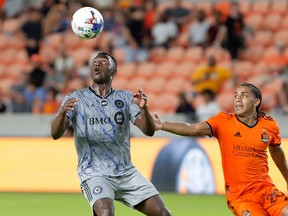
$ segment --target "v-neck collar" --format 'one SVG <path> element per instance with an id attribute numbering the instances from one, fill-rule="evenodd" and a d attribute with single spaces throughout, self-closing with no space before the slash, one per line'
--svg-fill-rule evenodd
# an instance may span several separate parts
<path id="1" fill-rule="evenodd" d="M 109 96 L 111 95 L 114 90 L 113 88 L 110 88 L 110 90 L 108 94 L 103 97 L 101 95 L 97 94 L 95 90 L 93 89 L 91 88 L 93 87 L 89 87 L 89 90 L 93 93 L 98 97 L 101 99 L 105 99 Z"/>
<path id="2" fill-rule="evenodd" d="M 252 128 L 257 125 L 258 121 L 258 117 L 257 117 L 255 122 L 251 125 L 249 125 L 240 120 L 236 114 L 236 116 L 237 120 L 241 123 L 250 128 Z"/>

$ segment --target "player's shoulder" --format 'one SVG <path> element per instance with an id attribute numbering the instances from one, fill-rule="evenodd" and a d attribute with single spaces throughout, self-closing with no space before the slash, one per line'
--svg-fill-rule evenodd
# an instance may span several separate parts
<path id="1" fill-rule="evenodd" d="M 217 114 L 217 115 L 221 117 L 230 118 L 236 118 L 236 114 L 232 112 L 230 112 L 222 111 Z"/>
<path id="2" fill-rule="evenodd" d="M 123 97 L 132 97 L 133 93 L 131 91 L 127 90 L 124 90 L 120 89 L 122 90 L 117 89 L 113 89 L 114 93 L 117 95 L 119 95 Z"/>
<path id="3" fill-rule="evenodd" d="M 219 113 L 223 113 L 223 115 L 230 117 L 236 117 L 236 113 L 232 112 L 228 112 L 224 111 Z"/>
<path id="4" fill-rule="evenodd" d="M 263 127 L 268 128 L 273 131 L 277 131 L 279 130 L 279 126 L 275 119 L 273 117 L 269 116 L 268 116 L 264 115 L 266 116 L 260 117 L 260 121 L 259 119 L 258 123 L 259 121 L 262 126 Z"/>
<path id="5" fill-rule="evenodd" d="M 277 126 L 277 122 L 275 120 L 272 116 L 265 115 L 265 116 L 260 117 L 262 124 L 264 124 L 268 126 L 268 125 L 273 126 L 271 127 Z"/>
<path id="6" fill-rule="evenodd" d="M 273 117 L 268 115 L 266 115 L 260 118 L 264 119 L 262 120 L 269 121 L 275 121 Z"/>
<path id="7" fill-rule="evenodd" d="M 84 89 L 80 89 L 72 91 L 65 96 L 69 97 L 74 97 L 85 94 L 85 93 L 89 91 L 89 88 L 82 88 Z"/>

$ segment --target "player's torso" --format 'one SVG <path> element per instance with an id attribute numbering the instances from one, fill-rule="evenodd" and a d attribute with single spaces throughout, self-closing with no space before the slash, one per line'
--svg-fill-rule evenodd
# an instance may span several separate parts
<path id="1" fill-rule="evenodd" d="M 263 122 L 261 119 L 252 126 L 247 125 L 239 120 L 235 117 L 227 119 L 220 135 L 221 148 L 223 148 L 228 155 L 232 155 L 238 157 L 252 157 L 256 154 L 261 154 L 261 152 L 266 150 L 269 145 L 270 144 L 272 136 L 268 134 L 271 132 L 267 126 Z"/>
<path id="2" fill-rule="evenodd" d="M 75 108 L 75 112 L 73 120 L 75 135 L 77 138 L 83 137 L 94 142 L 115 142 L 116 139 L 121 139 L 121 136 L 126 136 L 129 131 L 129 122 L 130 118 L 129 113 L 129 107 L 127 95 L 123 94 L 119 91 L 114 90 L 104 97 L 100 97 L 90 90 L 85 89 L 81 92 L 79 92 L 77 96 L 79 100 Z"/>
<path id="3" fill-rule="evenodd" d="M 231 184 L 236 185 L 246 184 L 255 180 L 260 179 L 264 180 L 268 177 L 267 150 L 272 140 L 273 132 L 267 120 L 260 118 L 258 120 L 254 125 L 250 126 L 245 124 L 235 116 L 226 118 L 223 122 L 223 126 L 220 130 L 218 136 L 222 157 L 224 175 L 226 180 Z"/>

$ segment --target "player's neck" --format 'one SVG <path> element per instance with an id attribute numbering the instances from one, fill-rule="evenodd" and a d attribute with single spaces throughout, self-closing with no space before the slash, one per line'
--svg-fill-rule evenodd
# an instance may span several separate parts
<path id="1" fill-rule="evenodd" d="M 253 115 L 243 116 L 237 116 L 239 120 L 247 125 L 251 126 L 256 124 L 257 120 L 257 114 L 251 114 Z"/>
<path id="2" fill-rule="evenodd" d="M 91 88 L 95 91 L 96 94 L 103 97 L 110 93 L 111 89 L 111 84 L 109 83 L 110 84 L 106 84 L 98 85 L 92 84 Z"/>

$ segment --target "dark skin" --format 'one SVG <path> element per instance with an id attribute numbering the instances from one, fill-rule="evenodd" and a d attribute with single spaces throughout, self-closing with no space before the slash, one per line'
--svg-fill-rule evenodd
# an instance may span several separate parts
<path id="1" fill-rule="evenodd" d="M 117 72 L 113 64 L 106 56 L 96 56 L 93 60 L 91 68 L 91 77 L 93 81 L 92 88 L 98 95 L 103 96 L 107 95 L 111 90 L 112 81 Z M 135 121 L 135 125 L 147 136 L 153 136 L 155 131 L 155 126 L 151 115 L 148 108 L 147 101 L 147 97 L 144 92 L 143 89 L 139 88 L 138 92 L 133 94 L 134 101 L 140 108 L 141 113 Z M 139 211 L 146 215 L 153 216 L 171 216 L 171 214 L 165 205 L 160 195 L 155 195 L 143 201 L 135 206 L 134 207 Z M 65 131 L 69 125 L 69 121 L 65 118 L 66 114 L 69 110 L 73 110 L 78 101 L 78 98 L 71 98 L 66 101 L 64 105 L 59 114 L 52 123 L 51 130 L 51 134 L 53 139 L 57 139 L 63 136 Z M 98 200 L 94 203 L 93 210 L 95 215 L 100 216 L 114 216 L 114 200 L 107 198 L 103 198 Z"/>

